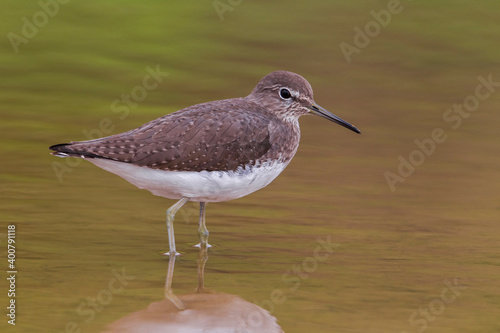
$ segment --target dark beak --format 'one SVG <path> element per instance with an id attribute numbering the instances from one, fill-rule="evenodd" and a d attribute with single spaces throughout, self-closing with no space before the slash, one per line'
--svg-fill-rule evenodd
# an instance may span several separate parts
<path id="1" fill-rule="evenodd" d="M 356 127 L 333 114 L 327 110 L 316 104 L 312 104 L 310 107 L 311 113 L 322 117 L 340 125 L 353 131 L 359 134 L 361 133 Z"/>

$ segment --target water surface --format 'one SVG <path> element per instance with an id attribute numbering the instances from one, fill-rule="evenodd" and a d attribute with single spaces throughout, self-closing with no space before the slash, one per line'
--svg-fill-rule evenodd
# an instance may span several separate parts
<path id="1" fill-rule="evenodd" d="M 207 218 L 211 247 L 205 269 L 205 287 L 266 309 L 285 332 L 500 332 L 500 227 L 498 133 L 500 94 L 497 87 L 454 129 L 455 123 L 442 119 L 446 111 L 475 93 L 480 76 L 500 82 L 499 11 L 496 1 L 401 2 L 404 9 L 347 63 L 338 44 L 353 43 L 355 25 L 363 28 L 373 18 L 369 12 L 385 9 L 386 2 L 242 2 L 220 18 L 212 3 L 161 4 L 151 1 L 99 2 L 68 2 L 15 53 L 6 37 L 0 51 L 0 147 L 3 158 L 0 169 L 0 207 L 5 255 L 7 225 L 16 225 L 17 283 L 17 332 L 102 332 L 116 322 L 163 300 L 168 259 L 162 256 L 168 245 L 163 215 L 173 201 L 153 196 L 84 161 L 59 159 L 49 155 L 48 145 L 123 132 L 162 115 L 199 102 L 247 95 L 262 76 L 276 69 L 294 70 L 311 81 L 317 103 L 362 129 L 361 136 L 314 116 L 301 118 L 302 142 L 296 157 L 279 178 L 263 190 L 236 201 L 207 205 Z M 191 202 L 178 213 L 175 223 L 177 247 L 182 254 L 176 262 L 172 289 L 176 295 L 191 295 L 198 284 L 197 205 Z M 10 32 L 21 34 L 24 16 L 30 20 L 41 9 L 36 3 L 8 2 L 0 27 L 5 37 Z M 398 174 L 399 156 L 407 160 L 419 149 L 414 140 L 428 140 L 437 127 L 446 137 L 406 177 Z M 168 73 L 141 101 L 128 105 L 121 99 L 142 84 L 148 68 Z M 404 178 L 391 190 L 385 178 L 386 171 Z M 4 279 L 1 304 L 8 305 Z"/>

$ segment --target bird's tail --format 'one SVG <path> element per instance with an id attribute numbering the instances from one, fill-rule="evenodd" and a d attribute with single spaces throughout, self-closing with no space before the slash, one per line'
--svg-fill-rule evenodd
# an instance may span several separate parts
<path id="1" fill-rule="evenodd" d="M 64 144 L 59 144 L 50 146 L 49 149 L 52 150 L 51 154 L 55 156 L 62 157 L 83 157 L 81 153 L 76 152 L 71 148 L 72 144 L 68 143 L 62 143 Z"/>

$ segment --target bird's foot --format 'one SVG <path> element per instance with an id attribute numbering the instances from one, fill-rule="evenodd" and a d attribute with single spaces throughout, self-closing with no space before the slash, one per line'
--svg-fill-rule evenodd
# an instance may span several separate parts
<path id="1" fill-rule="evenodd" d="M 180 256 L 181 254 L 179 252 L 175 251 L 168 251 L 170 252 L 166 252 L 161 255 L 170 256 Z"/>
<path id="2" fill-rule="evenodd" d="M 197 244 L 193 246 L 197 248 L 202 248 L 202 244 L 200 243 Z M 206 248 L 210 248 L 213 246 L 207 243 L 206 246 Z"/>

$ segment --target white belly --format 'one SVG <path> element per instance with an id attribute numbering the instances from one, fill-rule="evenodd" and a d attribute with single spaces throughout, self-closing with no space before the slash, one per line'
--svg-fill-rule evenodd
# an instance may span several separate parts
<path id="1" fill-rule="evenodd" d="M 276 178 L 284 169 L 288 163 L 276 162 L 267 162 L 255 167 L 240 168 L 236 171 L 203 171 L 199 172 L 191 171 L 164 171 L 106 159 L 95 159 L 89 158 L 88 161 L 103 169 L 119 176 L 141 189 L 145 189 L 156 195 L 171 199 L 179 199 L 187 196 L 191 201 L 204 202 L 220 202 L 240 198 L 256 191 L 266 186 Z"/>

